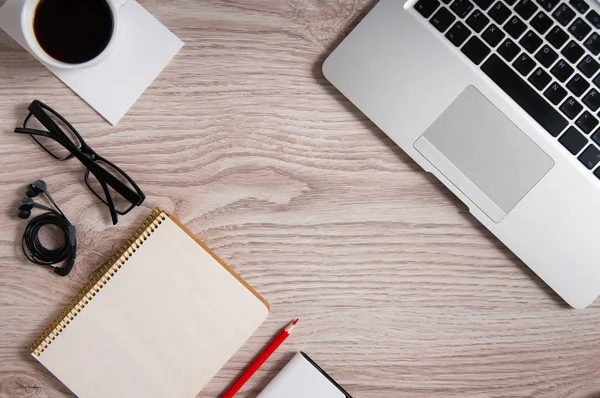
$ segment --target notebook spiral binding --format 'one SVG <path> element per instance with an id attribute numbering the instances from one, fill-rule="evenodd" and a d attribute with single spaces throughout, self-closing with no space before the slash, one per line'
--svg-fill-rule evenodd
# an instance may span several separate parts
<path id="1" fill-rule="evenodd" d="M 40 356 L 44 351 L 78 314 L 110 280 L 133 254 L 149 237 L 167 216 L 161 209 L 157 208 L 144 220 L 141 226 L 130 238 L 123 247 L 119 250 L 92 276 L 90 280 L 78 294 L 74 297 L 63 311 L 50 325 L 34 342 L 30 347 L 31 351 L 37 356 Z"/>

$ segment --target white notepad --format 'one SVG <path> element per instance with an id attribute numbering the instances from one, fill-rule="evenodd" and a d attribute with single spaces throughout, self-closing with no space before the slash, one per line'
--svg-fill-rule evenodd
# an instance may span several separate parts
<path id="1" fill-rule="evenodd" d="M 32 346 L 32 355 L 38 360 L 80 398 L 193 398 L 266 319 L 269 310 L 267 302 L 175 220 L 157 209 L 149 217 L 124 248 L 115 254 L 48 329 Z"/>
<path id="2" fill-rule="evenodd" d="M 52 67 L 47 68 L 52 72 L 108 121 L 113 125 L 117 123 L 183 46 L 183 42 L 179 39 L 138 3 L 133 0 L 126 0 L 125 4 L 119 8 L 119 40 L 113 53 L 101 64 L 86 69 L 63 69 Z M 0 10 L 0 28 L 4 30 L 16 41 L 26 49 L 28 49 L 20 27 L 20 13 L 25 0 L 8 0 Z"/>
<path id="3" fill-rule="evenodd" d="M 345 391 L 325 372 L 303 352 L 298 352 L 257 397 L 258 398 L 350 398 L 352 397 Z"/>

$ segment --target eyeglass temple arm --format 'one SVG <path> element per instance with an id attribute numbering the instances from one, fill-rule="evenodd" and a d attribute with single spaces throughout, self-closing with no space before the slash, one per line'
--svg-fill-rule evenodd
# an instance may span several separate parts
<path id="1" fill-rule="evenodd" d="M 48 132 L 42 130 L 26 128 L 15 128 L 14 133 L 34 135 L 46 137 L 48 138 Z"/>
<path id="2" fill-rule="evenodd" d="M 52 120 L 52 118 L 47 115 L 38 101 L 34 100 L 29 106 L 28 109 L 48 130 L 48 131 L 62 136 L 66 136 L 59 126 Z"/>
<path id="3" fill-rule="evenodd" d="M 82 153 L 71 142 L 60 137 L 51 136 L 52 133 L 40 130 L 24 128 L 16 128 L 13 132 L 21 134 L 36 135 L 52 139 L 58 142 L 83 164 L 88 170 L 94 174 L 99 181 L 103 180 L 126 199 L 133 204 L 138 204 L 142 198 L 138 193 L 132 190 L 112 175 Z"/>
<path id="4" fill-rule="evenodd" d="M 99 180 L 103 191 L 106 198 L 109 209 L 110 210 L 111 218 L 113 225 L 116 225 L 118 222 L 118 218 L 112 197 L 105 183 Z"/>

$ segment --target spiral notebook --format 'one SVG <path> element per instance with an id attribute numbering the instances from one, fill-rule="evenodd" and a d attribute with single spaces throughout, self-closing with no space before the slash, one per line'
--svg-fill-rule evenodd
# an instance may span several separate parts
<path id="1" fill-rule="evenodd" d="M 131 238 L 92 278 L 56 320 L 31 346 L 32 355 L 80 398 L 159 398 L 193 398 L 267 318 L 269 310 L 268 303 L 174 218 L 156 208 Z"/>

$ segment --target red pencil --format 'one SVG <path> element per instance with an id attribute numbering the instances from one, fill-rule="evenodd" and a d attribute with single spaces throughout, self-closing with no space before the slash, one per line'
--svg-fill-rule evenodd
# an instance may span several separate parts
<path id="1" fill-rule="evenodd" d="M 299 319 L 297 318 L 280 332 L 271 342 L 255 359 L 251 364 L 231 386 L 228 390 L 221 395 L 221 398 L 232 398 L 243 386 L 262 365 L 288 337 L 291 333 L 293 328 L 297 324 Z"/>

